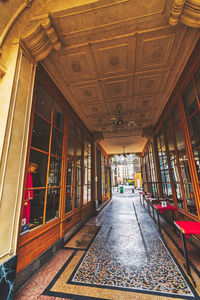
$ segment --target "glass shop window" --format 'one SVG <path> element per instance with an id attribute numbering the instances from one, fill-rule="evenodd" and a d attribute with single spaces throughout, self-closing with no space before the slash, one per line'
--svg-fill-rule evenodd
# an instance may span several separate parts
<path id="1" fill-rule="evenodd" d="M 199 154 L 200 150 L 200 110 L 199 112 L 200 106 L 199 98 L 200 94 L 200 69 L 199 69 L 194 76 L 194 80 L 190 82 L 183 94 L 182 96 L 188 127 L 189 134 L 192 147 L 192 150 L 195 164 L 198 178 L 198 182 L 200 186 L 200 172 L 199 168 L 200 164 L 200 158 Z M 191 200 L 194 198 L 194 194 L 191 186 L 186 186 L 188 192 L 191 196 L 190 197 L 191 201 L 188 210 L 192 212 L 193 214 L 197 215 L 195 200 Z"/>
<path id="2" fill-rule="evenodd" d="M 186 117 L 188 117 L 198 109 L 198 104 L 193 83 L 191 80 L 184 92 L 182 96 L 184 106 Z"/>
<path id="3" fill-rule="evenodd" d="M 91 201 L 91 143 L 87 137 L 88 136 L 84 136 L 84 166 L 83 170 L 84 178 L 83 197 L 83 204 L 85 204 Z"/>
<path id="4" fill-rule="evenodd" d="M 162 187 L 163 195 L 165 196 L 172 197 L 172 191 L 170 179 L 169 174 L 169 169 L 167 160 L 167 156 L 165 143 L 164 136 L 164 132 L 162 132 L 157 136 L 158 150 L 159 162 L 161 174 Z"/>
<path id="5" fill-rule="evenodd" d="M 59 208 L 61 184 L 62 154 L 63 142 L 63 125 L 64 115 L 62 107 L 57 103 L 43 86 L 39 84 L 37 89 L 37 93 L 35 106 L 31 144 L 29 152 L 29 160 L 27 173 L 27 177 L 25 185 L 24 203 L 22 215 L 21 235 L 29 232 L 30 230 L 51 220 L 59 217 Z"/>
<path id="6" fill-rule="evenodd" d="M 180 121 L 180 118 L 179 113 L 178 104 L 176 104 L 172 111 L 171 116 L 172 118 L 173 128 L 175 128 L 179 125 Z"/>
<path id="7" fill-rule="evenodd" d="M 77 208 L 80 206 L 81 202 L 81 195 L 82 177 L 82 132 L 80 128 L 78 128 L 77 131 L 77 135 L 76 152 L 76 165 L 75 182 L 75 203 L 74 207 Z"/>
<path id="8" fill-rule="evenodd" d="M 172 135 L 168 137 L 168 143 L 170 162 L 172 171 L 173 181 L 175 188 L 176 192 L 176 196 L 178 204 L 178 207 L 183 209 L 184 207 L 184 203 L 181 186 L 180 180 L 179 169 L 178 165 L 179 163 L 176 158 L 174 144 L 174 136 Z"/>
<path id="9" fill-rule="evenodd" d="M 171 132 L 171 129 L 170 118 L 167 118 L 166 122 L 165 120 L 165 125 L 164 125 L 166 132 L 167 137 Z"/>
<path id="10" fill-rule="evenodd" d="M 196 89 L 197 91 L 198 97 L 197 102 L 198 100 L 198 104 L 200 107 L 200 67 L 197 72 L 196 72 L 194 77 Z"/>
<path id="11" fill-rule="evenodd" d="M 74 141 L 69 138 L 68 137 L 68 141 L 67 146 L 68 144 L 67 151 L 67 170 L 66 183 L 66 187 L 65 206 L 65 213 L 70 212 L 72 209 L 73 200 L 74 190 L 74 166 L 75 152 L 75 148 Z"/>
<path id="12" fill-rule="evenodd" d="M 75 122 L 71 117 L 69 118 L 68 129 L 69 127 L 68 131 L 69 135 L 73 138 L 74 138 L 75 132 Z"/>
<path id="13" fill-rule="evenodd" d="M 176 133 L 176 140 L 180 166 L 182 181 L 183 179 L 184 191 L 186 199 L 188 213 L 189 212 L 196 215 L 197 215 L 197 211 L 194 194 L 192 186 L 190 174 L 189 170 L 188 159 L 186 154 L 186 150 L 183 133 L 181 128 L 179 128 L 179 129 Z"/>

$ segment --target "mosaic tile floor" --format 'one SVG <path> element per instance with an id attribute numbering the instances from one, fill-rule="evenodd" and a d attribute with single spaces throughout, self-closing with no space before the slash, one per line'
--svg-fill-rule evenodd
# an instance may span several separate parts
<path id="1" fill-rule="evenodd" d="M 138 195 L 127 193 L 122 195 L 118 193 L 115 198 L 99 215 L 96 219 L 95 225 L 102 226 L 91 246 L 88 251 L 83 251 L 77 250 L 74 253 L 56 276 L 52 282 L 43 293 L 52 297 L 53 295 L 73 299 L 137 299 L 134 295 L 141 293 L 149 295 L 149 297 L 164 296 L 168 299 L 172 297 L 184 299 L 199 299 L 199 297 L 181 270 L 178 264 L 163 242 L 158 232 L 146 210 L 140 204 Z"/>

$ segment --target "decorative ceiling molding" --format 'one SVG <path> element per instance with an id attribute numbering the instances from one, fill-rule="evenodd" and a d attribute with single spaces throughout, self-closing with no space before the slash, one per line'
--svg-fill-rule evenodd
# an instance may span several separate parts
<path id="1" fill-rule="evenodd" d="M 154 134 L 153 128 L 151 127 L 145 127 L 147 128 L 143 128 L 142 133 L 142 137 L 146 137 L 148 139 L 152 138 Z"/>
<path id="2" fill-rule="evenodd" d="M 1 64 L 0 65 L 0 79 L 6 74 L 7 68 Z"/>
<path id="3" fill-rule="evenodd" d="M 97 131 L 93 132 L 93 141 L 95 142 L 99 142 L 104 139 L 103 133 L 101 132 L 95 132 Z"/>
<path id="4" fill-rule="evenodd" d="M 60 50 L 61 46 L 58 35 L 57 34 L 51 23 L 51 20 L 49 14 L 45 14 L 39 18 L 33 19 L 30 23 L 25 29 L 24 33 L 22 34 L 20 40 L 21 38 L 22 43 L 26 48 L 32 55 L 36 61 L 39 61 L 44 59 L 50 54 L 52 50 L 56 50 L 56 51 Z"/>
<path id="5" fill-rule="evenodd" d="M 172 25 L 176 25 L 179 21 L 179 20 L 184 24 L 190 27 L 196 28 L 200 28 L 200 1 L 198 0 L 174 0 L 171 12 L 171 18 L 170 16 L 169 23 Z"/>
<path id="6" fill-rule="evenodd" d="M 15 13 L 10 20 L 4 30 L 0 37 L 0 56 L 2 51 L 2 46 L 8 34 L 8 33 L 11 29 L 18 18 L 26 8 L 30 8 L 32 4 L 33 0 L 25 0 L 24 2 Z"/>

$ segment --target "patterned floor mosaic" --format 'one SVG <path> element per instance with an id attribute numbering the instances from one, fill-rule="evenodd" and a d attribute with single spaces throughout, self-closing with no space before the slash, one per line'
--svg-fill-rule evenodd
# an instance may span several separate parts
<path id="1" fill-rule="evenodd" d="M 91 246 L 88 251 L 83 251 L 77 250 L 70 259 L 63 267 L 50 285 L 44 292 L 44 294 L 52 295 L 74 299 L 135 299 L 132 294 L 139 293 L 164 296 L 184 299 L 199 299 L 195 291 L 181 270 L 180 267 L 163 242 L 149 215 L 140 204 L 138 196 L 119 196 L 106 207 L 99 216 L 102 226 Z"/>

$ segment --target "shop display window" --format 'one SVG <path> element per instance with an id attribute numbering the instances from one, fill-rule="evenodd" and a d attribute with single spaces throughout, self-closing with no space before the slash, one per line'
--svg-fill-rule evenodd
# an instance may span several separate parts
<path id="1" fill-rule="evenodd" d="M 37 227 L 46 223 L 51 220 L 59 217 L 59 205 L 60 199 L 62 159 L 63 139 L 63 126 L 57 120 L 63 120 L 64 116 L 63 109 L 53 99 L 53 98 L 40 83 L 37 88 L 37 92 L 33 119 L 32 134 L 30 146 L 29 159 L 27 170 L 27 176 L 25 186 L 24 202 L 22 215 L 21 234 L 22 235 Z M 55 126 L 56 123 L 57 129 Z"/>
<path id="2" fill-rule="evenodd" d="M 169 173 L 169 168 L 167 159 L 166 144 L 165 146 L 164 132 L 161 132 L 157 137 L 157 141 L 158 153 L 161 176 L 162 186 L 163 195 L 168 197 L 171 198 L 172 198 L 172 190 L 170 178 Z"/>
<path id="3" fill-rule="evenodd" d="M 78 121 L 71 117 L 70 113 L 66 109 L 64 104 L 62 104 L 52 89 L 49 90 L 43 80 L 38 80 L 35 87 L 36 91 L 32 115 L 31 128 L 30 145 L 28 151 L 27 178 L 25 183 L 24 202 L 22 214 L 21 235 L 28 233 L 31 230 L 39 226 L 43 226 L 47 223 L 67 214 L 80 207 L 83 199 L 85 204 L 91 200 L 91 143 L 89 137 L 79 125 Z M 64 205 L 60 205 L 62 199 Z M 63 206 L 63 212 L 59 209 Z"/>
<path id="4" fill-rule="evenodd" d="M 84 175 L 84 187 L 83 194 L 84 192 L 83 200 L 83 204 L 86 204 L 91 201 L 91 143 L 87 136 L 84 136 L 84 167 L 83 171 Z"/>

